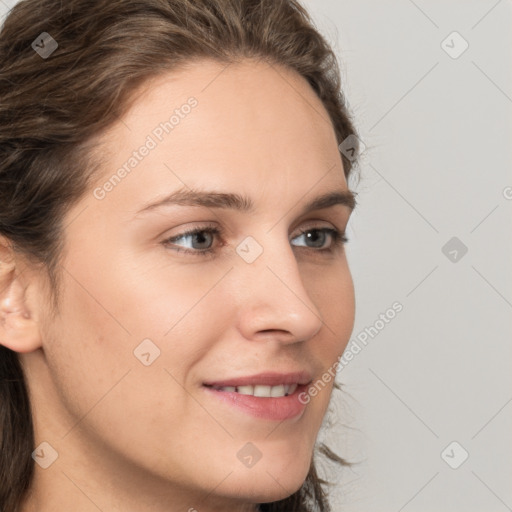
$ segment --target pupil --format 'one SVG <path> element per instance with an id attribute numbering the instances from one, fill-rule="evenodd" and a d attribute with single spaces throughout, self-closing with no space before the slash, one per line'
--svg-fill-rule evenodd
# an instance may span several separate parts
<path id="1" fill-rule="evenodd" d="M 326 234 L 323 232 L 317 230 L 313 230 L 309 232 L 308 232 L 306 236 L 309 241 L 312 241 L 315 247 L 321 247 L 324 243 L 325 242 L 324 238 Z"/>
<path id="2" fill-rule="evenodd" d="M 205 231 L 201 233 L 197 233 L 195 236 L 198 241 L 199 244 L 203 244 L 207 239 L 208 238 L 204 236 Z M 201 248 L 205 248 L 203 247 L 198 247 Z"/>

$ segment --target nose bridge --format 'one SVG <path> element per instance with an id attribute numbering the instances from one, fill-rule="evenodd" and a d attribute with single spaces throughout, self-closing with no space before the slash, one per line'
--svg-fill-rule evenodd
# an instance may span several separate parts
<path id="1" fill-rule="evenodd" d="M 319 331 L 323 324 L 320 312 L 306 290 L 294 252 L 286 236 L 279 236 L 277 231 L 263 238 L 265 243 L 261 244 L 249 236 L 236 248 L 240 258 L 237 268 L 244 291 L 240 293 L 240 328 L 249 340 L 262 331 L 277 331 L 276 336 L 283 340 L 294 341 L 303 341 L 312 337 Z"/>

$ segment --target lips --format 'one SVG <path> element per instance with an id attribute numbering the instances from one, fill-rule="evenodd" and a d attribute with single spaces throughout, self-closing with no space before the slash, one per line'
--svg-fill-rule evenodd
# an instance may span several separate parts
<path id="1" fill-rule="evenodd" d="M 305 410 L 305 404 L 298 399 L 300 392 L 306 389 L 308 384 L 312 382 L 311 373 L 303 371 L 286 373 L 264 373 L 257 375 L 233 378 L 219 381 L 204 382 L 203 387 L 209 396 L 219 400 L 223 403 L 235 408 L 245 414 L 262 419 L 280 421 L 298 417 Z"/>

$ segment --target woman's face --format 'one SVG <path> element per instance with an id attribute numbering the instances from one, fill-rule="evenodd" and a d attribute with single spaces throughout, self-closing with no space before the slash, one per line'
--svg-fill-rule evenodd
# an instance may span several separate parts
<path id="1" fill-rule="evenodd" d="M 106 511 L 114 502 L 126 511 L 136 503 L 145 504 L 147 510 L 161 510 L 157 504 L 174 503 L 168 510 L 214 510 L 217 504 L 258 503 L 278 500 L 298 490 L 307 475 L 315 440 L 328 405 L 333 381 L 328 378 L 305 406 L 298 395 L 325 375 L 342 353 L 352 332 L 354 316 L 353 285 L 342 242 L 338 245 L 332 231 L 344 232 L 351 212 L 348 190 L 334 133 L 325 108 L 305 80 L 288 70 L 252 60 L 226 66 L 206 60 L 151 82 L 122 119 L 102 137 L 102 175 L 90 190 L 66 215 L 61 297 L 57 316 L 40 324 L 42 350 L 23 355 L 35 402 L 36 444 L 47 440 L 60 456 L 48 469 L 37 468 L 39 482 L 59 481 L 76 504 L 90 505 L 90 500 Z M 335 200 L 308 208 L 315 199 L 337 193 Z"/>

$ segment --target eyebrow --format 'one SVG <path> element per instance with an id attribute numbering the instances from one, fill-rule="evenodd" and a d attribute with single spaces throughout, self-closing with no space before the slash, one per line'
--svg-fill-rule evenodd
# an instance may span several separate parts
<path id="1" fill-rule="evenodd" d="M 250 213 L 254 211 L 254 204 L 249 197 L 235 193 L 224 193 L 213 191 L 186 189 L 180 189 L 153 203 L 147 205 L 137 212 L 137 215 L 149 212 L 165 206 L 179 205 L 182 206 L 200 206 L 210 208 L 232 209 L 243 212 Z M 348 207 L 350 211 L 354 210 L 356 203 L 356 194 L 349 190 L 340 190 L 323 194 L 306 203 L 302 209 L 301 214 L 316 210 L 328 208 L 337 205 L 342 205 Z"/>

